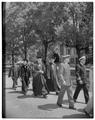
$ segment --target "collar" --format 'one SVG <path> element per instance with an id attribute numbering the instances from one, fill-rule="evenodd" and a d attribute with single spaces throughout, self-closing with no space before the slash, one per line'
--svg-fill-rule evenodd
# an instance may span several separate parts
<path id="1" fill-rule="evenodd" d="M 85 66 L 81 63 L 80 61 L 80 65 L 83 66 Z"/>

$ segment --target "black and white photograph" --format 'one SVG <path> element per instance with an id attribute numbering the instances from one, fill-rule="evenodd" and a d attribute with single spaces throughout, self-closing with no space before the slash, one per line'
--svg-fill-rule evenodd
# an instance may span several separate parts
<path id="1" fill-rule="evenodd" d="M 17 118 L 46 119 L 67 119 L 78 118 L 76 119 L 85 118 L 94 118 L 94 84 L 93 71 L 94 67 L 93 62 L 93 28 L 94 20 L 93 22 L 94 14 L 94 2 L 83 2 L 75 1 L 77 2 L 56 1 L 52 2 L 48 1 L 47 2 L 43 1 L 35 2 L 30 1 L 22 2 L 6 2 L 1 2 L 2 18 L 2 118 Z"/>

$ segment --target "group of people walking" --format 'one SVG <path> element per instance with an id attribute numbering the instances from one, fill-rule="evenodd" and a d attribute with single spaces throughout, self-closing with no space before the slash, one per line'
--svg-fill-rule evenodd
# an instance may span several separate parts
<path id="1" fill-rule="evenodd" d="M 85 68 L 86 57 L 84 56 L 83 55 L 80 59 L 79 57 L 79 62 L 76 66 L 76 82 L 77 84 L 74 95 L 73 96 L 72 87 L 72 83 L 70 75 L 70 67 L 69 63 L 70 59 L 70 55 L 61 56 L 61 60 L 60 61 L 59 56 L 57 52 L 55 53 L 54 53 L 49 62 L 50 64 L 49 70 L 47 72 L 47 79 L 46 76 L 46 71 L 44 63 L 42 58 L 41 57 L 37 58 L 37 62 L 36 60 L 35 63 L 32 64 L 32 68 L 28 65 L 28 61 L 26 60 L 24 60 L 23 64 L 19 67 L 18 72 L 18 77 L 21 77 L 22 85 L 22 92 L 23 92 L 25 96 L 28 90 L 28 87 L 30 82 L 29 79 L 31 76 L 32 73 L 33 80 L 32 83 L 34 96 L 43 96 L 45 99 L 51 90 L 51 88 L 53 88 L 52 90 L 56 92 L 56 95 L 58 95 L 57 105 L 60 107 L 64 106 L 63 105 L 62 102 L 64 97 L 65 91 L 67 91 L 69 106 L 70 109 L 76 109 L 74 106 L 74 102 L 76 102 L 78 96 L 81 89 L 83 89 L 84 92 L 85 102 L 87 104 L 89 100 L 88 85 L 87 79 L 86 76 L 86 66 Z M 16 88 L 17 84 L 17 76 L 15 79 L 13 76 L 13 88 Z M 13 68 L 14 70 L 13 66 L 10 70 L 9 75 L 9 77 Z M 14 72 L 15 74 L 15 71 Z"/>

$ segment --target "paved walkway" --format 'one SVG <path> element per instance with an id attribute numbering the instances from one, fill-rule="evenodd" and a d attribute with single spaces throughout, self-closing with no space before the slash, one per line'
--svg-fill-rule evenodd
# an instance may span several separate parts
<path id="1" fill-rule="evenodd" d="M 32 83 L 30 84 L 29 89 L 27 95 L 28 96 L 24 96 L 21 92 L 21 83 L 19 79 L 18 82 L 18 87 L 16 91 L 12 89 L 11 88 L 12 84 L 12 80 L 6 76 L 5 85 L 5 91 L 6 95 L 5 96 L 5 101 L 6 117 L 9 118 L 87 118 L 87 117 L 83 112 L 82 110 L 86 105 L 84 100 L 83 91 L 81 91 L 78 98 L 78 102 L 74 104 L 76 105 L 74 106 L 78 109 L 76 110 L 72 110 L 68 109 L 68 106 L 67 95 L 66 93 L 63 101 L 64 105 L 64 107 L 63 108 L 59 108 L 56 104 L 57 100 L 57 97 L 59 96 L 55 95 L 55 92 L 51 92 L 48 96 L 47 99 L 41 98 L 37 98 L 33 97 L 33 93 L 31 89 L 32 89 Z"/>

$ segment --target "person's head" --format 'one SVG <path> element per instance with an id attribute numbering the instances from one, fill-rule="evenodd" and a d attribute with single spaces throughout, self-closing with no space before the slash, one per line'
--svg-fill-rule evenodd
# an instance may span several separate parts
<path id="1" fill-rule="evenodd" d="M 62 62 L 67 63 L 71 62 L 70 61 L 70 55 L 64 55 L 66 56 L 62 56 Z"/>
<path id="2" fill-rule="evenodd" d="M 42 62 L 42 58 L 38 58 L 38 64 L 41 64 Z"/>
<path id="3" fill-rule="evenodd" d="M 54 50 L 55 53 L 59 53 L 59 48 L 56 47 Z"/>
<path id="4" fill-rule="evenodd" d="M 79 62 L 84 65 L 86 62 L 86 57 L 85 56 L 81 56 L 83 57 L 79 58 Z"/>
<path id="5" fill-rule="evenodd" d="M 26 59 L 24 59 L 24 65 L 27 65 L 28 64 L 28 60 Z"/>

